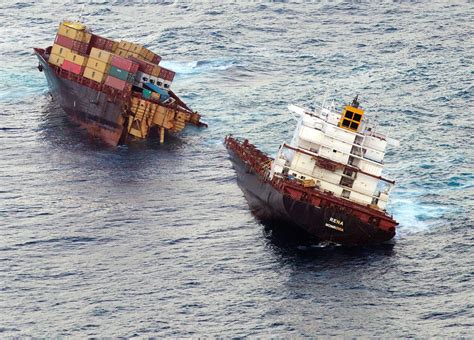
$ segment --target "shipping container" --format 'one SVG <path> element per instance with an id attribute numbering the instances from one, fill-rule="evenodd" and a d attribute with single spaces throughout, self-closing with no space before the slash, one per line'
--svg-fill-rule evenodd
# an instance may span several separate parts
<path id="1" fill-rule="evenodd" d="M 76 22 L 74 23 L 68 22 L 65 22 L 61 23 L 58 30 L 58 34 L 65 36 L 74 40 L 83 41 L 81 42 L 89 43 L 91 39 L 91 33 L 90 33 L 85 30 L 86 26 L 82 24 Z"/>
<path id="2" fill-rule="evenodd" d="M 162 69 L 160 66 L 154 65 L 152 70 L 151 75 L 155 77 L 159 77 L 161 73 L 161 69 Z"/>
<path id="3" fill-rule="evenodd" d="M 167 81 L 171 82 L 173 81 L 176 74 L 174 71 L 168 70 L 168 76 L 166 80 L 169 80 Z"/>
<path id="4" fill-rule="evenodd" d="M 127 72 L 126 71 L 121 69 L 114 66 L 111 66 L 109 69 L 108 74 L 109 74 L 114 77 L 125 81 L 130 82 L 134 80 L 134 74 Z"/>
<path id="5" fill-rule="evenodd" d="M 156 54 L 154 54 L 152 60 L 151 59 L 152 63 L 157 64 L 159 64 L 162 58 L 160 58 L 162 57 Z"/>
<path id="6" fill-rule="evenodd" d="M 61 66 L 64 61 L 64 57 L 61 56 L 56 54 L 50 54 L 50 56 L 48 60 L 48 62 L 52 64 L 57 66 Z"/>
<path id="7" fill-rule="evenodd" d="M 108 41 L 110 42 L 106 43 L 105 49 L 110 51 L 114 53 L 115 53 L 115 52 L 118 48 L 119 42 L 115 41 Z"/>
<path id="8" fill-rule="evenodd" d="M 158 101 L 160 100 L 160 94 L 155 92 L 152 92 L 151 94 L 151 98 Z"/>
<path id="9" fill-rule="evenodd" d="M 90 57 L 101 61 L 107 63 L 105 64 L 109 64 L 111 61 L 113 54 L 110 52 L 93 47 L 90 52 Z"/>
<path id="10" fill-rule="evenodd" d="M 107 75 L 106 73 L 100 72 L 96 70 L 89 67 L 86 67 L 84 70 L 83 76 L 86 78 L 90 79 L 99 83 L 105 82 L 104 81 Z"/>
<path id="11" fill-rule="evenodd" d="M 151 74 L 155 65 L 154 65 L 151 63 L 140 59 L 132 56 L 127 58 L 139 64 L 139 71 L 140 71 L 147 74 Z"/>
<path id="12" fill-rule="evenodd" d="M 98 35 L 92 34 L 91 41 L 90 43 L 93 48 L 96 48 L 102 50 L 104 49 L 105 45 L 107 39 L 102 37 Z"/>
<path id="13" fill-rule="evenodd" d="M 61 68 L 67 71 L 71 72 L 75 74 L 80 75 L 83 73 L 84 69 L 84 67 L 80 65 L 74 63 L 68 60 L 64 60 L 64 61 L 62 64 Z"/>
<path id="14" fill-rule="evenodd" d="M 88 58 L 80 55 L 71 51 L 68 54 L 65 58 L 65 60 L 81 66 L 81 67 L 84 66 L 85 67 L 87 63 Z"/>
<path id="15" fill-rule="evenodd" d="M 55 40 L 55 44 L 71 49 L 73 47 L 74 41 L 74 40 L 65 36 L 63 36 L 59 34 L 57 34 Z"/>
<path id="16" fill-rule="evenodd" d="M 139 67 L 138 63 L 134 62 L 131 60 L 124 58 L 120 56 L 114 55 L 111 61 L 111 65 L 133 74 L 137 72 Z"/>
<path id="17" fill-rule="evenodd" d="M 152 91 L 145 89 L 144 89 L 142 93 L 143 97 L 147 99 L 150 99 L 152 95 Z"/>
<path id="18" fill-rule="evenodd" d="M 89 44 L 84 42 L 78 41 L 73 41 L 73 45 L 71 49 L 72 51 L 82 55 L 88 55 L 90 50 Z"/>
<path id="19" fill-rule="evenodd" d="M 58 55 L 64 58 L 66 58 L 71 52 L 71 50 L 63 46 L 54 44 L 52 47 L 51 53 L 54 54 Z"/>
<path id="20" fill-rule="evenodd" d="M 126 50 L 124 50 L 120 48 L 119 48 L 115 51 L 115 55 L 116 54 L 120 56 L 125 58 L 127 57 L 128 51 Z"/>
<path id="21" fill-rule="evenodd" d="M 118 45 L 118 49 L 119 48 L 123 50 L 128 51 L 132 45 L 132 43 L 124 40 L 121 40 Z"/>
<path id="22" fill-rule="evenodd" d="M 120 91 L 125 91 L 130 87 L 131 89 L 131 84 L 127 83 L 127 82 L 120 79 L 114 77 L 110 75 L 108 75 L 104 84 Z"/>
<path id="23" fill-rule="evenodd" d="M 102 73 L 108 73 L 108 71 L 110 64 L 107 63 L 103 61 L 96 59 L 92 57 L 89 57 L 86 67 L 90 68 Z"/>
<path id="24" fill-rule="evenodd" d="M 118 42 L 113 41 L 113 40 L 102 37 L 97 35 L 93 35 L 91 39 L 91 47 L 94 47 L 101 50 L 105 50 L 109 52 L 114 52 L 116 48 L 117 45 L 118 47 Z"/>

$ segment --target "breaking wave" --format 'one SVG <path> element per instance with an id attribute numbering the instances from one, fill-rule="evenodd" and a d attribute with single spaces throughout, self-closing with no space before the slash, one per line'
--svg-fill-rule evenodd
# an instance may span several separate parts
<path id="1" fill-rule="evenodd" d="M 159 64 L 174 71 L 179 75 L 193 75 L 218 71 L 222 71 L 227 70 L 239 64 L 235 61 L 231 60 L 202 60 L 198 61 L 163 61 Z"/>

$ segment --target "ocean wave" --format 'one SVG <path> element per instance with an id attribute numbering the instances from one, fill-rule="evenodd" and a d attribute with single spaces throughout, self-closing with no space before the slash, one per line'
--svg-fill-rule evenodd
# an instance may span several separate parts
<path id="1" fill-rule="evenodd" d="M 179 75 L 193 75 L 218 71 L 224 71 L 239 65 L 236 61 L 232 60 L 200 60 L 198 61 L 163 61 L 159 64 L 163 66 L 163 67 L 168 68 L 174 71 Z"/>

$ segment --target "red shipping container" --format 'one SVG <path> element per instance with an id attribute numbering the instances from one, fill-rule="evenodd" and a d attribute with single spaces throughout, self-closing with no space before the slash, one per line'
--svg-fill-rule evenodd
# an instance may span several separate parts
<path id="1" fill-rule="evenodd" d="M 105 85 L 109 86 L 120 91 L 122 91 L 126 89 L 128 84 L 127 82 L 109 75 L 108 75 L 105 82 Z"/>
<path id="2" fill-rule="evenodd" d="M 104 49 L 105 41 L 106 39 L 100 36 L 93 34 L 92 33 L 90 44 L 93 47 L 100 49 Z"/>
<path id="3" fill-rule="evenodd" d="M 74 40 L 65 36 L 63 36 L 59 34 L 57 34 L 55 40 L 55 44 L 59 44 L 58 45 L 68 48 L 69 49 L 73 48 Z"/>
<path id="4" fill-rule="evenodd" d="M 145 61 L 142 60 L 132 56 L 130 56 L 127 58 L 139 64 L 139 69 L 137 69 L 143 72 L 143 73 L 150 74 L 152 73 L 154 66 L 154 65 L 149 62 Z"/>
<path id="5" fill-rule="evenodd" d="M 107 51 L 113 52 L 114 43 L 116 43 L 113 40 L 105 39 L 106 40 L 104 46 L 104 48 L 103 49 Z"/>
<path id="6" fill-rule="evenodd" d="M 161 67 L 160 72 L 158 76 L 158 78 L 165 79 L 166 79 L 167 71 L 169 71 L 165 68 Z"/>
<path id="7" fill-rule="evenodd" d="M 78 53 L 78 54 L 87 55 L 89 51 L 90 53 L 89 46 L 89 45 L 90 44 L 79 41 L 73 41 L 73 45 L 71 49 L 72 51 Z"/>
<path id="8" fill-rule="evenodd" d="M 174 71 L 168 70 L 168 74 L 166 80 L 170 81 L 171 82 L 172 82 L 176 74 Z"/>
<path id="9" fill-rule="evenodd" d="M 75 64 L 65 59 L 61 67 L 65 70 L 71 72 L 75 74 L 80 75 L 83 73 L 84 69 L 81 65 Z"/>
<path id="10" fill-rule="evenodd" d="M 100 49 L 112 52 L 114 43 L 114 41 L 97 35 L 95 35 L 93 33 L 90 44 L 90 48 L 94 47 Z"/>
<path id="11" fill-rule="evenodd" d="M 161 56 L 155 54 L 152 60 L 152 64 L 153 63 L 157 65 L 159 64 L 162 58 L 161 57 Z"/>
<path id="12" fill-rule="evenodd" d="M 112 58 L 111 65 L 130 73 L 134 73 L 138 72 L 139 64 L 131 60 L 122 57 L 115 54 Z"/>

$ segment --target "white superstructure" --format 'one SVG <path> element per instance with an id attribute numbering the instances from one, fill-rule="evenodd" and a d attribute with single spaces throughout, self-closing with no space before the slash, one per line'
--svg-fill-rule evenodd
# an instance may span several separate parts
<path id="1" fill-rule="evenodd" d="M 342 113 L 337 113 L 326 107 L 322 107 L 317 113 L 290 104 L 289 109 L 299 116 L 297 126 L 290 144 L 285 143 L 281 146 L 271 168 L 270 176 L 289 176 L 319 190 L 330 192 L 335 195 L 363 205 L 369 205 L 380 210 L 385 210 L 389 193 L 395 182 L 381 177 L 384 164 L 383 160 L 387 143 L 394 144 L 399 142 L 389 139 L 385 136 L 375 132 L 375 127 L 369 124 L 364 115 L 364 111 L 360 108 L 356 97 L 351 105 L 346 106 Z"/>

